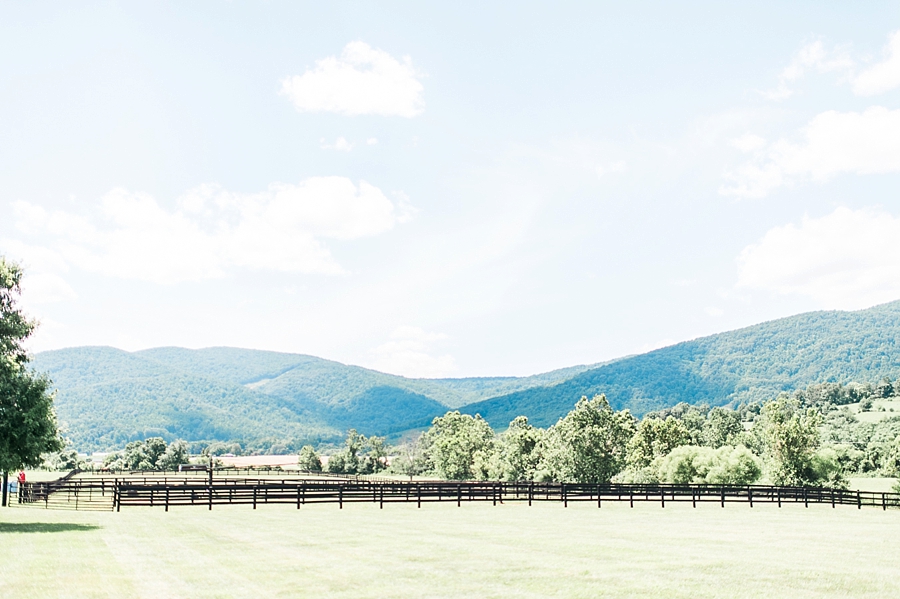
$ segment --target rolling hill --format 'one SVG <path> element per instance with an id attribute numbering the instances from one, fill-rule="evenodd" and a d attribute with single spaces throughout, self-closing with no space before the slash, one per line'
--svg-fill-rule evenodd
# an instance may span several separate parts
<path id="1" fill-rule="evenodd" d="M 129 441 L 158 435 L 168 439 L 182 438 L 191 441 L 238 441 L 251 448 L 267 450 L 274 446 L 292 449 L 307 442 L 336 440 L 351 426 L 366 434 L 389 434 L 425 426 L 448 409 L 489 397 L 559 381 L 592 367 L 580 366 L 534 376 L 457 379 L 410 379 L 304 355 L 232 348 L 185 349 L 181 348 L 158 348 L 131 353 L 108 347 L 77 347 L 36 354 L 33 367 L 50 375 L 58 389 L 56 409 L 67 436 L 78 449 L 97 450 L 120 447 Z"/>
<path id="2" fill-rule="evenodd" d="M 807 313 L 685 342 L 621 360 L 583 372 L 557 384 L 515 392 L 465 406 L 461 411 L 472 414 L 479 413 L 495 427 L 504 427 L 516 415 L 526 415 L 536 426 L 549 426 L 570 410 L 579 397 L 604 392 L 614 408 L 629 408 L 638 415 L 682 402 L 716 405 L 773 398 L 780 392 L 800 388 L 815 382 L 876 382 L 885 376 L 896 379 L 900 374 L 900 301 L 853 312 L 829 311 Z"/>
<path id="3" fill-rule="evenodd" d="M 58 389 L 57 412 L 75 446 L 85 451 L 120 447 L 129 441 L 152 435 L 196 441 L 238 441 L 246 447 L 263 450 L 294 449 L 307 442 L 336 440 L 351 426 L 366 434 L 392 434 L 429 425 L 432 418 L 452 408 L 483 416 L 496 428 L 504 428 L 513 417 L 526 414 L 534 424 L 547 427 L 567 412 L 581 396 L 605 392 L 615 408 L 627 407 L 637 414 L 682 402 L 717 405 L 762 399 L 815 382 L 876 382 L 883 377 L 900 377 L 900 301 L 855 312 L 830 311 L 803 314 L 690 341 L 606 363 L 574 367 L 528 377 L 444 379 L 409 379 L 305 355 L 232 348 L 185 349 L 171 347 L 129 352 L 107 347 L 77 347 L 36 354 L 33 367 L 50 375 Z"/>

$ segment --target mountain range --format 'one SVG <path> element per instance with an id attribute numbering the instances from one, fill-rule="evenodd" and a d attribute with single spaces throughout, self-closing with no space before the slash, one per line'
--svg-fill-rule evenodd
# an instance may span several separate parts
<path id="1" fill-rule="evenodd" d="M 109 347 L 78 347 L 37 353 L 33 368 L 50 376 L 58 390 L 55 407 L 68 439 L 80 450 L 102 450 L 121 447 L 128 441 L 157 435 L 172 440 L 239 442 L 248 449 L 283 451 L 297 449 L 301 444 L 336 441 L 351 426 L 365 434 L 393 435 L 427 426 L 433 418 L 451 409 L 481 415 L 500 430 L 515 416 L 526 415 L 534 425 L 547 426 L 569 411 L 580 396 L 605 393 L 615 408 L 630 408 L 636 415 L 683 402 L 722 405 L 772 398 L 780 392 L 819 382 L 871 382 L 900 376 L 900 301 L 864 310 L 811 312 L 672 345 L 661 349 L 600 364 L 581 365 L 527 377 L 420 379 L 406 378 L 305 355 L 222 347 L 194 350 L 171 347 L 129 352 Z"/>

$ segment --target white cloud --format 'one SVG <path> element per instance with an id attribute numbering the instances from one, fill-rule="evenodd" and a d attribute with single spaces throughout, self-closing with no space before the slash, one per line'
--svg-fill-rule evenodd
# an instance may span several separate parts
<path id="1" fill-rule="evenodd" d="M 366 143 L 368 145 L 374 145 L 378 144 L 378 139 L 373 137 L 374 138 L 367 138 Z"/>
<path id="2" fill-rule="evenodd" d="M 23 296 L 28 298 L 29 303 L 40 304 L 48 304 L 77 299 L 77 295 L 70 285 L 59 275 L 47 272 L 40 272 L 32 273 L 26 272 L 22 282 Z"/>
<path id="3" fill-rule="evenodd" d="M 738 258 L 739 273 L 737 287 L 764 290 L 782 294 L 797 294 L 811 297 L 827 308 L 857 309 L 900 298 L 900 219 L 878 209 L 851 210 L 841 206 L 830 214 L 820 218 L 804 218 L 800 225 L 789 224 L 771 229 L 756 243 L 745 248 Z"/>
<path id="4" fill-rule="evenodd" d="M 853 81 L 853 90 L 855 94 L 862 96 L 869 96 L 881 93 L 900 87 L 900 31 L 896 31 L 890 36 L 888 44 L 884 51 L 885 59 L 881 62 L 874 65 L 862 71 Z"/>
<path id="5" fill-rule="evenodd" d="M 324 138 L 320 138 L 320 147 L 323 149 L 331 149 L 340 151 L 349 152 L 353 149 L 355 143 L 350 142 L 343 137 L 338 137 L 333 144 L 328 144 Z"/>
<path id="6" fill-rule="evenodd" d="M 215 185 L 205 185 L 190 191 L 179 199 L 177 210 L 166 210 L 150 195 L 115 188 L 82 214 L 51 210 L 23 201 L 13 203 L 13 213 L 21 239 L 7 240 L 12 254 L 35 264 L 35 273 L 59 274 L 72 267 L 109 276 L 163 283 L 219 277 L 236 268 L 305 273 L 338 274 L 345 272 L 322 243 L 322 239 L 351 240 L 379 234 L 412 217 L 406 196 L 398 208 L 379 189 L 361 180 L 358 186 L 344 177 L 313 177 L 296 185 L 276 183 L 265 191 L 252 194 L 231 193 Z"/>
<path id="7" fill-rule="evenodd" d="M 802 131 L 798 141 L 783 139 L 776 141 L 750 161 L 724 176 L 732 183 L 719 189 L 722 194 L 743 197 L 763 197 L 777 187 L 808 179 L 817 182 L 824 182 L 836 175 L 844 173 L 865 174 L 880 174 L 900 171 L 900 110 L 889 110 L 883 107 L 872 107 L 861 113 L 829 111 L 817 115 Z"/>
<path id="8" fill-rule="evenodd" d="M 434 356 L 430 351 L 432 345 L 447 338 L 444 334 L 427 332 L 417 327 L 403 326 L 396 329 L 391 335 L 391 339 L 373 350 L 375 357 L 372 367 L 380 371 L 411 377 L 436 378 L 451 375 L 457 368 L 455 361 L 451 355 Z"/>
<path id="9" fill-rule="evenodd" d="M 360 40 L 346 45 L 340 57 L 331 56 L 318 61 L 314 69 L 308 70 L 302 75 L 288 77 L 282 80 L 282 93 L 290 98 L 299 112 L 332 112 L 352 116 L 370 114 L 411 118 L 424 112 L 423 87 L 408 55 L 399 61 L 382 50 L 372 48 Z"/>
<path id="10" fill-rule="evenodd" d="M 764 97 L 771 100 L 782 100 L 794 95 L 790 85 L 803 77 L 808 70 L 814 70 L 819 73 L 838 71 L 848 72 L 855 64 L 844 47 L 838 47 L 830 51 L 826 50 L 824 45 L 820 40 L 808 44 L 801 48 L 793 58 L 790 64 L 783 69 L 779 76 L 779 83 L 776 89 L 761 92 Z"/>
<path id="11" fill-rule="evenodd" d="M 731 141 L 732 146 L 741 151 L 747 153 L 756 151 L 762 149 L 766 144 L 766 140 L 758 135 L 748 133 Z"/>

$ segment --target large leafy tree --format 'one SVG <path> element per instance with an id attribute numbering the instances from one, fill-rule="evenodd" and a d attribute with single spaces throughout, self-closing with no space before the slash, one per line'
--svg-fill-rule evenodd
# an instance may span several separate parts
<path id="1" fill-rule="evenodd" d="M 769 464 L 769 475 L 774 483 L 780 485 L 803 485 L 815 483 L 819 477 L 816 472 L 814 458 L 819 445 L 819 426 L 821 422 L 821 415 L 814 409 L 810 408 L 803 410 L 797 401 L 784 395 L 764 405 L 757 426 L 761 427 L 762 436 L 765 440 L 766 454 Z"/>
<path id="2" fill-rule="evenodd" d="M 422 439 L 426 454 L 438 476 L 453 480 L 471 479 L 476 475 L 475 458 L 490 451 L 493 441 L 494 433 L 489 424 L 478 415 L 473 416 L 462 414 L 458 411 L 453 411 L 434 419 L 431 428 L 424 434 Z"/>
<path id="3" fill-rule="evenodd" d="M 603 394 L 590 399 L 582 397 L 571 412 L 561 419 L 547 431 L 547 444 L 544 466 L 556 480 L 587 483 L 607 482 L 624 468 L 627 452 L 627 446 L 635 431 L 635 420 L 628 410 L 614 411 Z"/>
<path id="4" fill-rule="evenodd" d="M 649 466 L 654 459 L 666 455 L 677 447 L 691 444 L 692 439 L 690 431 L 678 420 L 669 415 L 665 420 L 658 418 L 645 418 L 638 426 L 637 431 L 628 443 L 628 452 L 627 459 L 628 465 L 634 468 L 643 468 Z"/>
<path id="5" fill-rule="evenodd" d="M 2 502 L 5 506 L 8 472 L 25 467 L 38 467 L 42 462 L 41 454 L 61 450 L 63 445 L 58 433 L 49 378 L 39 375 L 28 368 L 29 357 L 23 344 L 35 329 L 36 323 L 25 316 L 17 304 L 21 289 L 22 268 L 0 256 L 0 470 L 3 474 Z"/>

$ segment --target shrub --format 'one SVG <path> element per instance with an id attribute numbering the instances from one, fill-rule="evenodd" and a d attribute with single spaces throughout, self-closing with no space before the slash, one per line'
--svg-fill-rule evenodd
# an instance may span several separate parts
<path id="1" fill-rule="evenodd" d="M 758 459 L 748 448 L 741 446 L 724 446 L 718 449 L 693 446 L 683 446 L 675 449 L 667 455 L 654 461 L 653 466 L 659 481 L 680 484 L 689 484 L 745 485 L 753 483 L 759 479 L 762 470 Z"/>

